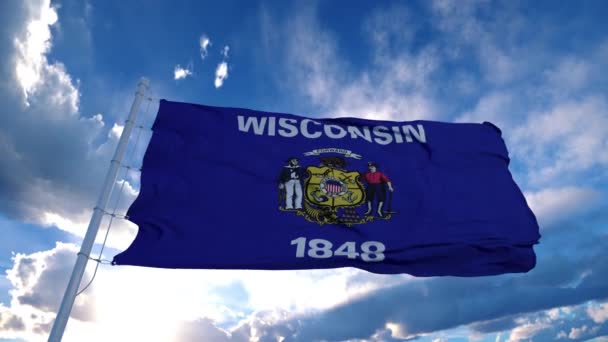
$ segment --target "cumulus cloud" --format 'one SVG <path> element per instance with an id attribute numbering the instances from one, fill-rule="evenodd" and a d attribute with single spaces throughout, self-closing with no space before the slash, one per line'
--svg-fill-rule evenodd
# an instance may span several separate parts
<path id="1" fill-rule="evenodd" d="M 608 269 L 601 260 L 608 257 L 605 243 L 587 257 L 565 262 L 562 258 L 544 257 L 540 260 L 536 269 L 524 276 L 513 276 L 470 278 L 440 278 L 414 281 L 379 290 L 317 314 L 297 317 L 280 324 L 287 326 L 297 323 L 298 328 L 293 330 L 292 338 L 297 341 L 365 339 L 388 327 L 394 335 L 411 337 L 474 323 L 473 330 L 481 333 L 512 328 L 511 341 L 521 340 L 536 334 L 552 325 L 544 321 L 531 321 L 517 316 L 572 305 L 576 305 L 608 296 L 608 283 L 603 276 Z M 551 317 L 548 313 L 541 317 Z"/>
<path id="2" fill-rule="evenodd" d="M 50 26 L 54 25 L 58 19 L 56 10 L 47 3 L 34 10 L 37 11 L 31 20 L 27 23 L 26 32 L 19 38 L 15 37 L 16 56 L 15 65 L 15 71 L 16 77 L 23 91 L 24 102 L 29 105 L 28 98 L 42 82 L 44 77 L 44 73 L 48 71 L 53 72 L 53 68 L 59 65 L 48 65 L 45 56 L 51 46 L 51 37 Z M 62 70 L 58 70 L 56 76 L 64 76 Z"/>
<path id="3" fill-rule="evenodd" d="M 60 19 L 49 1 L 40 0 L 26 3 L 18 2 L 8 11 L 0 11 L 0 18 L 5 24 L 8 40 L 1 40 L 0 58 L 6 65 L 0 71 L 3 85 L 0 89 L 0 98 L 3 104 L 0 114 L 0 151 L 4 157 L 0 160 L 0 212 L 9 218 L 58 228 L 79 236 L 84 236 L 97 195 L 123 126 L 115 123 L 108 130 L 102 114 L 83 115 L 80 111 L 78 82 L 74 81 L 65 67 L 58 61 L 50 62 L 47 57 L 52 45 L 51 27 L 59 24 Z M 134 225 L 119 221 L 113 224 L 120 227 L 109 241 L 110 245 L 126 247 L 135 235 L 136 229 Z M 128 203 L 125 199 L 133 200 L 133 189 L 126 188 L 120 208 L 124 212 Z M 128 155 L 142 156 L 146 144 L 140 144 L 135 154 L 128 151 Z M 100 233 L 99 242 L 106 227 L 102 227 Z M 128 176 L 129 182 L 137 177 Z"/>
<path id="4" fill-rule="evenodd" d="M 525 341 L 529 340 L 534 336 L 540 331 L 545 329 L 549 327 L 548 323 L 540 322 L 535 322 L 533 323 L 526 323 L 521 325 L 517 327 L 512 330 L 507 342 L 512 342 Z"/>
<path id="5" fill-rule="evenodd" d="M 224 61 L 217 65 L 215 74 L 215 78 L 214 85 L 216 88 L 220 88 L 228 77 L 228 63 Z"/>
<path id="6" fill-rule="evenodd" d="M 115 139 L 119 139 L 122 134 L 124 127 L 125 126 L 115 123 L 114 124 L 110 132 L 111 136 L 111 138 Z"/>
<path id="7" fill-rule="evenodd" d="M 203 60 L 207 57 L 208 53 L 208 49 L 212 44 L 210 39 L 207 35 L 203 34 L 202 34 L 199 39 L 200 55 L 201 59 Z"/>
<path id="8" fill-rule="evenodd" d="M 46 57 L 52 45 L 51 26 L 58 24 L 57 12 L 48 1 L 41 0 L 27 3 L 18 2 L 8 11 L 3 11 L 0 16 L 6 27 L 5 33 L 9 36 L 10 45 L 0 48 L 0 59 L 7 64 L 0 71 L 4 86 L 0 88 L 0 98 L 3 104 L 0 117 L 0 147 L 3 157 L 0 161 L 0 211 L 9 217 L 45 225 L 67 226 L 72 232 L 78 229 L 75 224 L 92 209 L 103 176 L 117 140 L 113 133 L 105 140 L 105 124 L 102 115 L 98 113 L 89 116 L 79 113 L 80 92 L 65 67 L 59 62 L 50 62 Z"/>
<path id="9" fill-rule="evenodd" d="M 190 68 L 182 68 L 179 64 L 174 67 L 174 80 L 178 80 L 183 79 L 190 76 L 194 73 L 193 72 Z"/>
<path id="10" fill-rule="evenodd" d="M 532 315 L 518 319 L 518 326 L 510 331 L 509 337 L 507 341 L 528 341 L 532 340 L 537 341 L 587 341 L 600 336 L 605 336 L 608 332 L 608 325 L 599 325 L 588 319 L 584 314 L 586 304 L 576 306 L 567 308 L 563 308 L 564 314 L 557 317 L 552 317 L 548 315 Z"/>
<path id="11" fill-rule="evenodd" d="M 11 333 L 25 330 L 25 324 L 22 318 L 11 313 L 6 307 L 0 306 L 0 331 L 12 332 Z"/>
<path id="12" fill-rule="evenodd" d="M 92 287 L 78 297 L 67 331 L 64 341 L 106 341 L 110 340 L 187 341 L 206 336 L 209 341 L 276 341 L 278 336 L 287 337 L 292 328 L 280 325 L 296 313 L 324 310 L 385 285 L 381 282 L 388 277 L 367 274 L 354 269 L 286 272 L 242 271 L 167 270 L 101 265 Z M 10 308 L 0 307 L 0 324 L 13 327 L 11 331 L 0 329 L 0 338 L 22 338 L 33 341 L 45 338 L 66 285 L 77 251 L 74 245 L 58 244 L 55 249 L 15 257 L 10 273 L 12 299 Z M 376 286 L 361 289 L 352 279 L 366 280 Z M 90 272 L 84 275 L 83 285 L 90 279 Z M 156 310 L 147 310 L 152 300 Z M 290 291 L 284 291 L 285 284 L 290 284 Z M 20 330 L 19 320 L 23 320 L 24 328 Z M 158 314 L 171 311 L 171 315 Z"/>
<path id="13" fill-rule="evenodd" d="M 25 338 L 29 340 L 36 340 L 48 333 L 63 294 L 76 258 L 77 246 L 70 244 L 57 243 L 56 247 L 51 250 L 27 254 L 16 254 L 13 258 L 13 267 L 7 271 L 7 278 L 12 286 L 10 307 L 0 306 L 0 338 Z M 90 321 L 95 319 L 95 287 L 93 286 L 86 292 L 77 297 L 71 315 L 72 319 L 78 321 Z M 84 280 L 91 275 L 87 271 Z"/>
<path id="14" fill-rule="evenodd" d="M 200 319 L 198 320 L 184 323 L 179 327 L 174 342 L 201 341 L 207 341 L 228 342 L 238 340 L 232 338 L 231 334 L 218 327 L 209 319 Z M 244 342 L 249 341 L 244 339 L 239 339 Z"/>
<path id="15" fill-rule="evenodd" d="M 592 320 L 596 323 L 600 324 L 605 322 L 608 321 L 608 303 L 603 303 L 596 306 L 591 306 L 587 309 L 587 313 Z"/>

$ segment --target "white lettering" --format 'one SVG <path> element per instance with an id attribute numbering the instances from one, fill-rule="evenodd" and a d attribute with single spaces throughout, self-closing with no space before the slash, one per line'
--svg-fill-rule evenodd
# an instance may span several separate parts
<path id="1" fill-rule="evenodd" d="M 320 131 L 314 133 L 310 133 L 308 130 L 308 122 L 312 123 L 316 125 L 321 125 L 321 123 L 308 119 L 303 119 L 300 126 L 300 130 L 303 136 L 314 139 L 315 138 L 319 138 L 322 134 L 322 132 Z"/>
<path id="2" fill-rule="evenodd" d="M 382 242 L 376 241 L 366 241 L 361 244 L 361 253 L 357 252 L 357 247 L 356 242 L 352 241 L 345 242 L 333 252 L 334 243 L 323 239 L 312 239 L 307 241 L 307 237 L 300 237 L 289 242 L 291 246 L 296 245 L 296 258 L 322 258 L 345 257 L 349 259 L 357 259 L 359 256 L 363 262 L 380 262 L 384 260 L 386 248 Z"/>
<path id="3" fill-rule="evenodd" d="M 249 132 L 250 127 L 253 126 L 253 130 L 254 134 L 259 135 L 264 135 L 264 128 L 268 117 L 262 117 L 258 122 L 258 118 L 253 116 L 247 117 L 246 122 L 243 116 L 239 115 L 238 118 L 238 126 L 240 131 L 245 132 Z"/>
<path id="4" fill-rule="evenodd" d="M 372 141 L 371 133 L 369 127 L 366 126 L 362 127 L 363 131 L 359 130 L 359 127 L 355 126 L 348 126 L 347 128 L 349 133 L 350 133 L 352 139 L 361 138 L 371 143 Z"/>
<path id="5" fill-rule="evenodd" d="M 337 125 L 325 125 L 324 128 L 325 134 L 329 137 L 335 139 L 340 139 L 346 136 L 347 132 L 341 127 Z M 334 129 L 338 131 L 338 133 L 335 133 L 331 130 Z"/>
<path id="6" fill-rule="evenodd" d="M 420 124 L 417 125 L 418 129 L 417 131 L 412 125 L 405 125 L 402 127 L 406 138 L 407 143 L 408 142 L 413 142 L 412 135 L 413 135 L 415 139 L 419 142 L 424 143 L 426 143 L 426 137 L 424 129 L 424 127 Z"/>
<path id="7" fill-rule="evenodd" d="M 275 136 L 276 126 L 276 118 L 274 117 L 269 117 L 268 122 L 268 135 L 271 136 Z"/>
<path id="8" fill-rule="evenodd" d="M 280 128 L 278 130 L 279 135 L 285 137 L 294 137 L 299 134 L 298 133 L 297 127 L 294 125 L 297 124 L 297 120 L 293 119 L 285 118 L 280 118 L 278 123 Z"/>
<path id="9" fill-rule="evenodd" d="M 387 145 L 391 143 L 392 141 L 392 136 L 389 132 L 388 134 L 389 129 L 387 127 L 383 126 L 376 126 L 373 128 L 373 132 L 376 137 L 374 140 L 377 143 L 383 145 Z"/>
<path id="10" fill-rule="evenodd" d="M 403 138 L 401 134 L 400 128 L 397 126 L 393 126 L 392 128 L 394 135 L 396 144 L 397 143 L 403 143 Z"/>
<path id="11" fill-rule="evenodd" d="M 427 141 L 425 130 L 423 124 L 395 126 L 343 126 L 335 124 L 326 124 L 310 119 L 304 119 L 300 120 L 291 118 L 271 117 L 262 117 L 237 115 L 239 131 L 259 135 L 278 136 L 290 138 L 300 135 L 310 139 L 316 139 L 323 136 L 333 139 L 341 139 L 348 136 L 352 139 L 362 139 L 375 144 L 386 145 L 393 143 L 415 142 L 426 143 Z M 312 126 L 321 126 L 315 128 Z"/>

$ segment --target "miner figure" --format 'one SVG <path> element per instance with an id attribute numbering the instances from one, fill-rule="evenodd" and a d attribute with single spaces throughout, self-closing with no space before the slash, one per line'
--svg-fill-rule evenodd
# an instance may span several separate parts
<path id="1" fill-rule="evenodd" d="M 378 203 L 376 211 L 379 217 L 383 217 L 383 207 L 386 202 L 386 187 L 388 186 L 388 191 L 393 192 L 392 184 L 388 177 L 383 173 L 377 170 L 379 166 L 373 162 L 368 162 L 368 171 L 361 176 L 366 183 L 366 190 L 367 210 L 364 215 L 370 215 L 372 212 L 372 206 L 375 197 Z"/>

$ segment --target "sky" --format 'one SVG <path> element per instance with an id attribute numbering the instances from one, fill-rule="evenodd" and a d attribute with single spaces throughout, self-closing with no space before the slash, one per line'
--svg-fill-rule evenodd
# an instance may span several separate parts
<path id="1" fill-rule="evenodd" d="M 542 237 L 536 248 L 537 266 L 528 273 L 472 278 L 444 277 L 418 278 L 407 275 L 378 275 L 351 268 L 302 271 L 239 271 L 171 270 L 100 265 L 92 285 L 77 298 L 63 341 L 432 341 L 608 341 L 608 118 L 608 2 L 604 1 L 247 1 L 162 1 L 0 0 L 0 228 L 0 342 L 46 340 L 140 78 L 146 77 L 151 81 L 127 155 L 126 165 L 136 169 L 121 168 L 109 208 L 122 214 L 138 194 L 140 163 L 160 99 L 323 117 L 349 116 L 403 121 L 421 119 L 455 122 L 492 122 L 500 127 L 511 156 L 510 170 L 539 221 Z M 112 224 L 101 259 L 108 260 L 131 243 L 138 227 L 118 218 Z M 96 257 L 107 230 L 109 216 L 105 217 L 93 252 Z M 92 278 L 96 263 L 90 261 L 82 286 Z"/>

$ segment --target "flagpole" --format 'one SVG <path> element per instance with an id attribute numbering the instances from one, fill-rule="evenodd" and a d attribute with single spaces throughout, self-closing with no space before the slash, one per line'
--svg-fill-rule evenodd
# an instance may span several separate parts
<path id="1" fill-rule="evenodd" d="M 66 326 L 89 258 L 93 246 L 113 187 L 125 153 L 130 135 L 135 123 L 139 108 L 144 96 L 144 94 L 149 85 L 149 81 L 145 78 L 141 78 L 138 84 L 138 88 L 127 119 L 110 166 L 105 178 L 104 184 L 89 224 L 79 252 L 67 287 L 58 312 L 49 336 L 48 342 L 60 342 Z"/>

